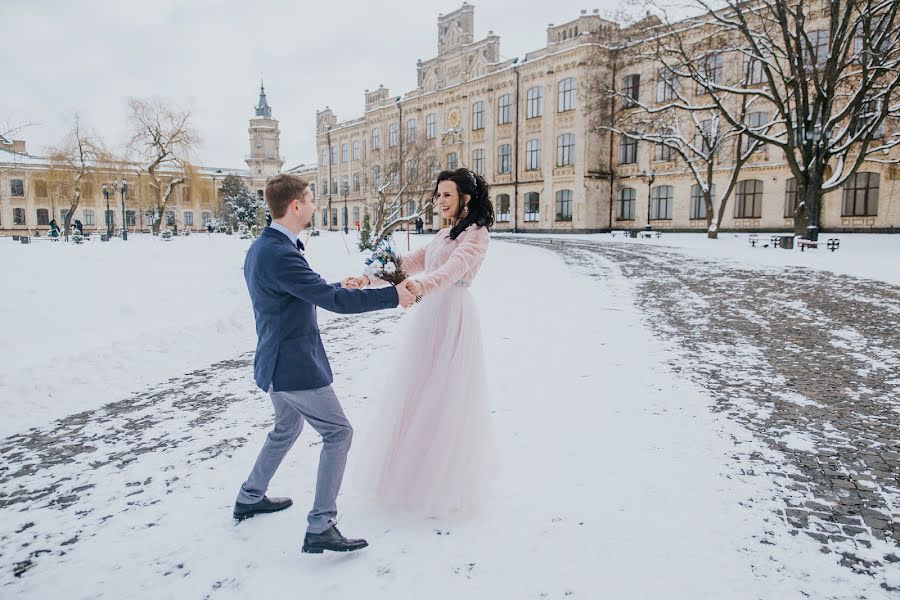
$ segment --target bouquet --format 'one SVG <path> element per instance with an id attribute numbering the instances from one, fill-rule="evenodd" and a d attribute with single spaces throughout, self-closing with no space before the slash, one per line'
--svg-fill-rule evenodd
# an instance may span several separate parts
<path id="1" fill-rule="evenodd" d="M 391 284 L 396 285 L 408 277 L 401 267 L 402 261 L 401 256 L 396 253 L 389 242 L 377 245 L 372 255 L 365 261 L 366 267 L 364 273 L 371 278 L 374 277 L 384 280 Z"/>

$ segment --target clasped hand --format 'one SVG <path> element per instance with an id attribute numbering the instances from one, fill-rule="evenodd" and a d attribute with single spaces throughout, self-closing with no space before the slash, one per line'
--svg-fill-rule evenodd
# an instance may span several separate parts
<path id="1" fill-rule="evenodd" d="M 421 283 L 412 279 L 408 278 L 396 286 L 400 305 L 406 308 L 421 300 L 424 294 L 424 290 Z M 348 277 L 341 281 L 342 287 L 349 289 L 361 289 L 369 285 L 371 282 L 368 276 L 363 275 L 356 277 Z"/>

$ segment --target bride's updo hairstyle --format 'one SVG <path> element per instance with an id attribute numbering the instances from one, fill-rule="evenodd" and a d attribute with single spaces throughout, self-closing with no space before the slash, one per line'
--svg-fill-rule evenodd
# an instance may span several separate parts
<path id="1" fill-rule="evenodd" d="M 494 210 L 489 198 L 489 186 L 482 177 L 465 168 L 461 168 L 454 171 L 443 171 L 438 175 L 433 197 L 437 197 L 438 191 L 437 186 L 443 181 L 452 180 L 456 185 L 460 201 L 455 224 L 450 231 L 449 238 L 455 240 L 457 236 L 469 226 L 473 224 L 490 229 L 494 223 Z M 470 196 L 468 203 L 464 204 L 462 198 L 466 195 Z"/>

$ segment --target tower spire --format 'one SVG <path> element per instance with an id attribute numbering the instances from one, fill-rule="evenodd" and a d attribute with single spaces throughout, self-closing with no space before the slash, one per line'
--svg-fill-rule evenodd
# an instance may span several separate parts
<path id="1" fill-rule="evenodd" d="M 264 83 L 261 77 L 260 95 L 259 96 L 258 104 L 255 108 L 256 116 L 261 117 L 271 118 L 271 107 L 268 105 L 266 95 L 264 88 Z"/>

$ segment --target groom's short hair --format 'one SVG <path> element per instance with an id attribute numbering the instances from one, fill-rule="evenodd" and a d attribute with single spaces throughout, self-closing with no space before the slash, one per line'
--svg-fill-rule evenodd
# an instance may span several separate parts
<path id="1" fill-rule="evenodd" d="M 278 174 L 270 179 L 267 183 L 265 191 L 265 199 L 273 219 L 278 219 L 284 217 L 288 207 L 294 199 L 302 199 L 309 185 L 307 181 L 297 176 L 288 174 Z"/>

